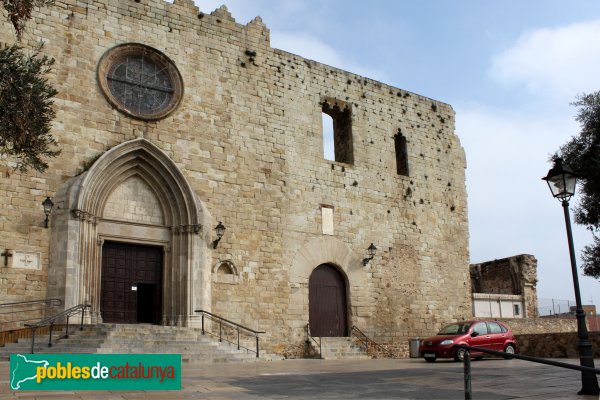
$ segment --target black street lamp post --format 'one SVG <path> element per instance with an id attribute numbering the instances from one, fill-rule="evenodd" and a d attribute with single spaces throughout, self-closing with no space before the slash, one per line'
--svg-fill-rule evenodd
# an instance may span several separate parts
<path id="1" fill-rule="evenodd" d="M 547 182 L 553 196 L 562 202 L 564 214 L 567 234 L 576 303 L 576 311 L 577 327 L 579 342 L 579 347 L 580 365 L 582 366 L 594 368 L 593 352 L 586 324 L 585 313 L 582 306 L 572 234 L 569 210 L 569 201 L 574 194 L 577 179 L 577 175 L 562 167 L 562 159 L 556 159 L 553 167 L 543 179 Z M 593 372 L 581 371 L 582 388 L 577 394 L 588 395 L 599 395 L 600 391 L 596 374 Z"/>

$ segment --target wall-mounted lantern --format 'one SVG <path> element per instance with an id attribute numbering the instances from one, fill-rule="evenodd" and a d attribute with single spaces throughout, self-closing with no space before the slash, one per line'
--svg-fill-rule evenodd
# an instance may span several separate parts
<path id="1" fill-rule="evenodd" d="M 43 210 L 45 215 L 44 228 L 48 228 L 49 219 L 49 215 L 51 214 L 54 204 L 51 199 L 48 197 L 42 202 Z"/>
<path id="2" fill-rule="evenodd" d="M 219 243 L 225 232 L 226 228 L 222 223 L 221 221 L 218 221 L 218 223 L 216 227 L 214 228 L 216 232 L 217 237 L 218 238 L 213 241 L 213 249 L 216 249 Z"/>
<path id="3" fill-rule="evenodd" d="M 377 251 L 377 248 L 373 245 L 375 244 L 371 243 L 367 250 L 369 257 L 363 259 L 363 266 L 367 266 L 369 263 L 374 257 Z"/>

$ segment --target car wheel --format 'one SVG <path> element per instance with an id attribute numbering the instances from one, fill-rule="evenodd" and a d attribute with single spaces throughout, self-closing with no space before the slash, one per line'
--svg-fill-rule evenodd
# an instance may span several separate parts
<path id="1" fill-rule="evenodd" d="M 455 351 L 454 356 L 454 360 L 458 362 L 460 362 L 464 361 L 465 354 L 467 353 L 467 350 L 463 348 L 459 348 Z"/>
<path id="2" fill-rule="evenodd" d="M 434 358 L 424 358 L 426 362 L 431 362 L 429 363 L 434 362 L 436 361 L 436 360 L 435 356 Z"/>
<path id="3" fill-rule="evenodd" d="M 515 349 L 514 345 L 510 344 L 509 344 L 505 347 L 504 352 L 510 354 L 515 354 Z M 513 357 L 509 355 L 504 356 L 505 359 L 512 359 Z"/>

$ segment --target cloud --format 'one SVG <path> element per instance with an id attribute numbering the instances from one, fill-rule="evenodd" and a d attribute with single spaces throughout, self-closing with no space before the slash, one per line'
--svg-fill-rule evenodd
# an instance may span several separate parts
<path id="1" fill-rule="evenodd" d="M 388 74 L 382 69 L 364 64 L 365 63 L 355 61 L 353 56 L 348 54 L 343 54 L 319 38 L 310 34 L 303 32 L 292 32 L 277 30 L 271 30 L 271 47 L 283 50 L 317 62 L 331 66 L 369 78 L 384 82 L 390 81 Z"/>
<path id="2" fill-rule="evenodd" d="M 523 253 L 532 254 L 538 259 L 538 297 L 568 299 L 573 297 L 570 281 L 568 253 L 560 204 L 552 198 L 547 187 L 541 179 L 551 166 L 547 158 L 580 129 L 573 116 L 576 110 L 567 104 L 579 93 L 600 90 L 600 21 L 596 20 L 557 27 L 532 30 L 522 35 L 506 50 L 492 57 L 487 74 L 497 86 L 490 86 L 491 96 L 487 103 L 455 104 L 457 132 L 467 155 L 467 180 L 471 259 L 474 263 Z M 591 240 L 590 234 L 582 226 L 573 225 L 573 231 L 578 251 Z M 583 295 L 597 292 L 598 282 L 591 278 L 580 277 Z M 512 99 L 499 107 L 494 101 L 494 92 L 500 96 L 502 91 Z"/>
<path id="3" fill-rule="evenodd" d="M 507 111 L 481 107 L 459 107 L 457 111 L 457 131 L 467 156 L 467 188 L 469 195 L 469 214 L 473 259 L 481 260 L 509 256 L 513 253 L 535 253 L 538 239 L 546 235 L 544 217 L 554 212 L 555 205 L 542 178 L 551 166 L 548 160 L 549 155 L 568 139 L 566 132 L 574 132 L 576 125 L 573 120 L 562 115 L 540 115 L 535 118 L 518 110 Z M 507 254 L 492 254 L 501 250 Z"/>
<path id="4" fill-rule="evenodd" d="M 547 95 L 572 98 L 578 93 L 595 91 L 600 89 L 600 56 L 600 19 L 556 28 L 544 28 L 531 31 L 522 35 L 512 47 L 493 58 L 491 67 L 488 72 L 493 79 L 503 84 L 516 85 L 524 85 L 530 93 L 538 95 Z"/>
<path id="5" fill-rule="evenodd" d="M 563 282 L 570 282 L 568 253 L 560 204 L 552 198 L 546 184 L 541 179 L 551 166 L 547 157 L 567 140 L 570 133 L 577 133 L 577 124 L 569 115 L 544 113 L 532 115 L 519 109 L 508 110 L 470 104 L 456 106 L 456 121 L 457 131 L 467 156 L 467 181 L 471 262 L 481 262 L 521 254 L 533 254 L 538 260 L 539 298 L 572 299 L 572 286 Z M 582 226 L 572 225 L 578 255 L 581 248 L 591 240 L 590 234 Z M 579 277 L 582 291 L 589 299 L 589 293 L 597 292 L 598 282 L 591 278 Z"/>
<path id="6" fill-rule="evenodd" d="M 297 55 L 329 65 L 339 67 L 343 66 L 345 63 L 342 56 L 336 50 L 319 39 L 307 33 L 297 32 L 271 31 L 271 47 L 280 49 Z"/>

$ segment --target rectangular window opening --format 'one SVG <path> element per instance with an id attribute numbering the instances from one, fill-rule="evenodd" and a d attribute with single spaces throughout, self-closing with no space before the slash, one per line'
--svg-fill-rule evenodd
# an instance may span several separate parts
<path id="1" fill-rule="evenodd" d="M 325 159 L 330 159 L 333 154 L 333 160 L 337 162 L 352 164 L 354 163 L 353 154 L 352 121 L 350 108 L 342 102 L 334 100 L 330 101 L 327 100 L 322 103 L 323 123 L 323 133 L 324 155 Z M 333 152 L 331 149 L 331 142 L 333 145 Z"/>
<path id="2" fill-rule="evenodd" d="M 397 172 L 398 175 L 409 176 L 408 160 L 407 143 L 406 137 L 403 136 L 400 129 L 399 129 L 397 134 L 394 137 L 394 138 Z"/>
<path id="3" fill-rule="evenodd" d="M 327 160 L 335 161 L 334 144 L 333 119 L 327 113 L 322 113 L 323 131 L 323 142 L 324 158 Z"/>

